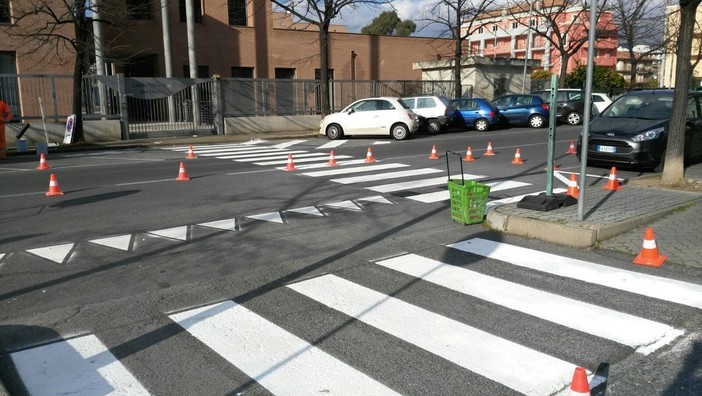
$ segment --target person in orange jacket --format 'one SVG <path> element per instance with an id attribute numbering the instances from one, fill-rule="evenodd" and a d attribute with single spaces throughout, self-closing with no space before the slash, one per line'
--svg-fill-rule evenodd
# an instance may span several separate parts
<path id="1" fill-rule="evenodd" d="M 5 123 L 10 121 L 12 118 L 12 113 L 9 107 L 4 101 L 0 100 L 0 159 L 6 159 L 6 144 L 5 127 Z"/>

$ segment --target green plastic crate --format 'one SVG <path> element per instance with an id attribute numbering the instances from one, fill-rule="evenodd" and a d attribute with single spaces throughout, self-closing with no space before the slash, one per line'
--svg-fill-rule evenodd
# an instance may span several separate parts
<path id="1" fill-rule="evenodd" d="M 490 190 L 490 186 L 473 181 L 464 181 L 460 179 L 448 179 L 448 189 L 450 194 L 451 214 L 452 220 L 465 225 L 471 224 L 482 223 Z"/>

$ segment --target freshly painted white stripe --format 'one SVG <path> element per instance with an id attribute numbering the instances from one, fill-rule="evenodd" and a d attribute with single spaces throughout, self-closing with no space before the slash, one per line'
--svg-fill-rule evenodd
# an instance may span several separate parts
<path id="1" fill-rule="evenodd" d="M 0 253 L 0 261 L 4 258 L 6 254 L 4 253 Z"/>
<path id="2" fill-rule="evenodd" d="M 311 164 L 307 165 L 297 166 L 298 170 L 314 169 L 325 168 L 329 168 L 328 164 L 325 162 L 323 163 Z M 358 160 L 337 161 L 337 166 L 344 166 L 361 164 L 365 164 L 365 159 L 356 159 Z M 283 166 L 276 169 L 285 169 Z M 352 158 L 349 156 L 343 156 L 346 157 Z M 338 155 L 336 158 L 339 159 Z M 375 162 L 380 162 L 379 160 Z"/>
<path id="3" fill-rule="evenodd" d="M 297 144 L 306 142 L 308 140 L 294 140 L 290 141 L 271 146 L 277 148 L 284 149 Z"/>
<path id="4" fill-rule="evenodd" d="M 281 328 L 242 306 L 228 301 L 168 316 L 189 333 L 271 392 L 277 395 L 355 394 L 362 395 L 397 395 L 394 391 L 314 346 Z"/>
<path id="5" fill-rule="evenodd" d="M 193 150 L 203 150 L 212 149 L 227 148 L 248 147 L 252 146 L 239 143 L 235 143 L 233 144 L 229 144 L 207 145 L 193 145 Z M 170 147 L 164 148 L 176 151 L 182 151 L 184 152 L 188 150 L 190 146 L 183 146 L 179 147 Z"/>
<path id="6" fill-rule="evenodd" d="M 124 251 L 128 251 L 131 243 L 132 237 L 131 233 L 130 234 L 122 235 L 96 239 L 90 240 L 89 242 L 96 244 L 105 246 Z"/>
<path id="7" fill-rule="evenodd" d="M 409 196 L 406 198 L 426 203 L 430 203 L 448 200 L 450 199 L 450 195 L 448 190 L 444 190 L 435 192 Z M 492 192 L 515 188 L 521 187 L 529 185 L 529 183 L 518 182 L 514 181 L 502 181 L 498 182 L 484 183 L 492 188 L 489 190 Z"/>
<path id="8" fill-rule="evenodd" d="M 646 319 L 536 289 L 412 254 L 401 256 L 377 262 L 377 264 L 465 294 L 577 330 L 585 332 L 635 348 L 639 352 L 648 354 L 665 345 L 685 333 L 670 326 Z"/>
<path id="9" fill-rule="evenodd" d="M 55 262 L 60 264 L 63 263 L 71 252 L 74 246 L 74 243 L 68 243 L 64 244 L 46 247 L 38 248 L 27 250 L 28 252 L 41 257 Z"/>
<path id="10" fill-rule="evenodd" d="M 375 141 L 375 142 L 371 144 L 374 145 L 382 145 L 389 144 L 392 142 L 388 141 Z"/>
<path id="11" fill-rule="evenodd" d="M 148 231 L 148 233 L 158 236 L 172 239 L 176 239 L 186 241 L 187 239 L 188 225 L 184 226 L 181 226 L 151 231 Z"/>
<path id="12" fill-rule="evenodd" d="M 270 212 L 268 213 L 245 216 L 247 218 L 257 220 L 272 222 L 283 224 L 283 221 L 282 217 L 279 212 Z"/>
<path id="13" fill-rule="evenodd" d="M 237 161 L 241 161 L 248 160 L 252 162 L 255 161 L 280 158 L 282 156 L 286 157 L 290 154 L 298 154 L 307 153 L 307 151 L 301 150 L 279 150 L 281 151 L 273 150 L 266 150 L 259 152 L 249 152 L 238 154 L 233 155 L 217 156 L 218 159 L 231 159 Z"/>
<path id="14" fill-rule="evenodd" d="M 572 364 L 437 314 L 351 282 L 333 275 L 326 275 L 287 286 L 310 298 L 450 361 L 458 365 L 527 395 L 549 395 L 568 386 L 576 366 Z"/>
<path id="15" fill-rule="evenodd" d="M 507 244 L 476 238 L 448 245 L 449 247 L 539 271 L 608 287 L 701 309 L 702 309 L 702 285 L 684 282 L 616 268 L 585 261 L 570 258 Z"/>
<path id="16" fill-rule="evenodd" d="M 93 334 L 12 353 L 12 361 L 29 395 L 149 395 L 149 393 L 125 367 Z"/>
<path id="17" fill-rule="evenodd" d="M 328 155 L 324 155 L 319 157 L 305 158 L 299 158 L 299 156 L 295 156 L 293 160 L 295 164 L 300 163 L 325 161 L 322 166 L 327 165 L 328 161 Z M 254 165 L 265 166 L 287 164 L 287 156 L 284 160 L 280 160 L 261 162 L 255 162 Z M 348 158 L 354 158 L 351 156 L 342 155 L 340 156 L 335 156 L 336 160 Z M 285 169 L 282 166 L 281 169 Z"/>
<path id="18" fill-rule="evenodd" d="M 376 196 L 372 196 L 356 199 L 357 202 L 371 202 L 389 204 L 395 204 L 384 197 L 379 195 Z"/>
<path id="19" fill-rule="evenodd" d="M 370 187 L 366 187 L 366 189 L 382 193 L 399 191 L 417 188 L 429 187 L 439 185 L 446 185 L 448 181 L 448 176 L 441 176 L 443 177 L 438 177 L 413 181 L 386 184 Z M 486 176 L 478 175 L 464 174 L 464 180 L 472 180 L 484 178 Z M 452 178 L 461 178 L 460 174 L 458 175 L 452 175 Z"/>
<path id="20" fill-rule="evenodd" d="M 349 140 L 338 140 L 334 141 L 331 141 L 322 145 L 316 148 L 318 149 L 322 149 L 335 148 L 340 146 L 347 142 Z"/>
<path id="21" fill-rule="evenodd" d="M 553 175 L 568 186 L 570 181 L 569 178 L 567 178 L 557 171 L 555 171 Z"/>
<path id="22" fill-rule="evenodd" d="M 263 147 L 245 147 L 236 147 L 213 149 L 206 149 L 194 150 L 197 155 L 202 156 L 215 156 L 231 154 L 250 153 L 260 152 L 267 151 L 274 151 L 274 149 Z"/>
<path id="23" fill-rule="evenodd" d="M 231 219 L 226 219 L 209 222 L 204 223 L 200 223 L 197 225 L 201 226 L 218 229 L 232 231 L 236 231 L 238 230 L 236 218 L 229 218 Z"/>
<path id="24" fill-rule="evenodd" d="M 254 158 L 250 158 L 236 159 L 233 161 L 242 162 L 252 162 L 274 160 L 287 160 L 288 155 L 287 153 L 283 155 L 275 155 L 266 157 Z M 312 153 L 302 152 L 299 154 L 292 154 L 293 160 L 294 162 L 301 158 L 312 157 L 320 161 L 328 161 L 328 157 L 323 153 Z"/>
<path id="25" fill-rule="evenodd" d="M 312 206 L 309 206 L 305 207 L 285 210 L 285 212 L 293 212 L 311 215 L 320 216 L 324 216 L 324 214 L 319 211 L 316 207 Z"/>
<path id="26" fill-rule="evenodd" d="M 406 167 L 410 165 L 398 163 L 389 163 L 391 164 L 371 165 L 362 167 L 346 168 L 335 168 L 330 170 L 310 172 L 305 172 L 300 174 L 312 177 L 335 176 L 333 175 L 366 172 L 370 172 L 379 170 Z"/>
<path id="27" fill-rule="evenodd" d="M 333 207 L 333 208 L 350 210 L 357 211 L 361 211 L 363 210 L 359 207 L 353 202 L 349 200 L 345 200 L 347 201 L 341 201 L 329 203 L 322 204 L 322 206 Z"/>
<path id="28" fill-rule="evenodd" d="M 443 170 L 428 168 L 421 168 L 423 169 L 418 169 L 402 171 L 381 173 L 369 175 L 349 177 L 336 179 L 331 179 L 332 182 L 343 184 L 350 184 L 381 180 L 386 180 L 391 179 L 430 174 L 439 172 L 443 172 Z"/>

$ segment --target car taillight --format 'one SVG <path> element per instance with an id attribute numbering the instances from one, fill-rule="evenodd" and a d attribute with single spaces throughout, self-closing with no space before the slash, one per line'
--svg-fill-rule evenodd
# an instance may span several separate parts
<path id="1" fill-rule="evenodd" d="M 545 110 L 549 110 L 549 104 L 544 103 L 543 105 L 542 103 L 542 108 Z"/>
<path id="2" fill-rule="evenodd" d="M 414 113 L 411 112 L 407 112 L 408 117 L 410 120 L 414 120 Z"/>
<path id="3" fill-rule="evenodd" d="M 495 117 L 495 113 L 492 111 L 488 113 L 488 116 L 493 117 Z"/>

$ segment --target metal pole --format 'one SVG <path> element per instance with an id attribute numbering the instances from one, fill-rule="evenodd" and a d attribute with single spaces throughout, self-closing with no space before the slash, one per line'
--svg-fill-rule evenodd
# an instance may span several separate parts
<path id="1" fill-rule="evenodd" d="M 197 77 L 196 46 L 195 39 L 195 24 L 193 0 L 185 0 L 186 6 L 186 11 L 187 33 L 190 78 L 196 79 Z M 192 106 L 193 122 L 195 126 L 199 126 L 199 103 L 197 85 L 195 84 L 191 87 L 192 97 Z"/>
<path id="2" fill-rule="evenodd" d="M 597 1 L 591 1 L 590 8 L 590 17 L 588 49 L 588 61 L 586 71 L 585 102 L 582 137 L 581 144 L 581 164 L 579 186 L 578 213 L 578 220 L 582 221 L 584 217 L 584 205 L 586 193 L 585 188 L 586 184 L 587 164 L 587 158 L 589 135 L 589 126 L 591 113 L 592 91 L 592 84 L 594 69 L 595 36 L 597 20 Z"/>
<path id="3" fill-rule="evenodd" d="M 93 22 L 94 38 L 96 67 L 96 74 L 99 76 L 105 76 L 105 66 L 103 48 L 103 42 L 100 15 L 100 7 L 99 0 L 93 0 L 94 9 L 93 12 Z M 104 120 L 107 112 L 106 99 L 106 95 L 104 83 L 98 80 L 97 82 L 99 99 L 100 113 Z"/>
<path id="4" fill-rule="evenodd" d="M 161 0 L 161 13 L 162 35 L 164 50 L 165 77 L 169 78 L 173 78 L 172 56 L 170 34 L 169 11 L 169 0 Z M 173 95 L 168 96 L 168 112 L 169 122 L 171 123 L 175 122 L 175 104 Z"/>
<path id="5" fill-rule="evenodd" d="M 553 195 L 553 182 L 555 149 L 556 127 L 556 113 L 557 103 L 558 81 L 558 77 L 555 75 L 551 75 L 551 82 L 549 106 L 549 131 L 547 149 L 547 172 L 546 195 L 550 197 Z"/>
<path id="6" fill-rule="evenodd" d="M 525 92 L 526 79 L 527 69 L 527 65 L 530 54 L 532 37 L 531 35 L 532 33 L 531 26 L 533 7 L 533 1 L 529 8 L 529 16 L 527 24 L 527 45 L 525 55 L 523 71 L 522 87 L 521 92 L 523 95 Z"/>

